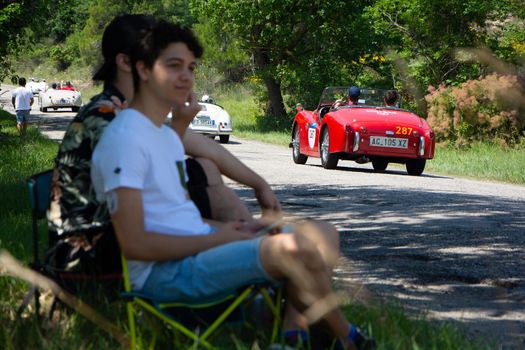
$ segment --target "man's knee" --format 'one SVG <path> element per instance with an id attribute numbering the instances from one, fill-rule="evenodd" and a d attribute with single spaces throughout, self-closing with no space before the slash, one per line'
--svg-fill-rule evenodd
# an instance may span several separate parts
<path id="1" fill-rule="evenodd" d="M 324 259 L 328 266 L 334 267 L 337 262 L 339 255 L 340 234 L 332 224 L 322 221 L 307 220 L 297 225 L 297 233 L 306 237 L 314 244 Z"/>
<path id="2" fill-rule="evenodd" d="M 275 277 L 289 277 L 287 271 L 292 270 L 296 263 L 298 269 L 305 268 L 309 270 L 326 269 L 326 264 L 319 250 L 314 242 L 304 235 L 296 233 L 291 233 L 287 234 L 280 234 L 268 237 L 261 242 L 261 261 L 268 273 Z"/>

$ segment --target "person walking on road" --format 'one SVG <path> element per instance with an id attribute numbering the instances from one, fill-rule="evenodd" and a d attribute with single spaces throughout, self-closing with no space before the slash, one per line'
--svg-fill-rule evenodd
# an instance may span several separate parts
<path id="1" fill-rule="evenodd" d="M 31 107 L 34 101 L 33 95 L 32 91 L 28 88 L 26 88 L 26 79 L 23 77 L 19 77 L 19 83 L 20 87 L 19 87 L 12 92 L 12 103 L 16 113 L 17 128 L 21 136 L 25 135 L 28 120 L 30 113 Z"/>

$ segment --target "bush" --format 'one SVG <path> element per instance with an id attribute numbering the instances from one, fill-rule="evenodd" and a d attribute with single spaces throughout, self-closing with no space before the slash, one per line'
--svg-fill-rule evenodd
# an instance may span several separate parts
<path id="1" fill-rule="evenodd" d="M 504 145 L 513 146 L 520 142 L 525 128 L 525 96 L 523 87 L 520 85 L 516 76 L 491 74 L 476 80 L 470 80 L 456 87 L 448 87 L 441 85 L 436 89 L 431 86 L 428 94 L 425 98 L 428 103 L 428 120 L 434 131 L 438 141 L 452 144 L 458 147 L 462 147 L 476 141 L 497 142 Z"/>

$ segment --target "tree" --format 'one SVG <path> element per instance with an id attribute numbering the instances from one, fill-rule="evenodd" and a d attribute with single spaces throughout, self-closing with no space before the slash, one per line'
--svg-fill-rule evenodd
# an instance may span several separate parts
<path id="1" fill-rule="evenodd" d="M 261 0 L 257 1 L 229 0 L 193 0 L 191 8 L 194 17 L 210 22 L 220 31 L 227 33 L 238 42 L 251 58 L 256 75 L 262 80 L 266 88 L 267 96 L 266 115 L 284 118 L 286 112 L 283 97 L 283 84 L 286 80 L 304 83 L 305 74 L 297 69 L 314 68 L 327 62 L 339 61 L 339 55 L 333 56 L 336 47 L 344 47 L 347 60 L 357 57 L 355 47 L 343 45 L 356 36 L 356 32 L 352 32 L 354 18 L 358 18 L 365 1 L 355 1 L 351 4 L 342 0 L 321 1 L 317 0 Z M 327 59 L 316 59 L 320 54 Z"/>
<path id="2" fill-rule="evenodd" d="M 438 84 L 449 79 L 453 79 L 466 67 L 454 59 L 454 49 L 462 47 L 472 47 L 480 43 L 479 33 L 474 29 L 483 25 L 488 15 L 494 8 L 493 0 L 377 0 L 367 9 L 366 13 L 376 32 L 384 36 L 385 48 L 389 47 L 395 50 L 399 56 L 408 60 L 413 73 L 422 85 Z"/>
<path id="3" fill-rule="evenodd" d="M 32 27 L 37 27 L 39 20 L 47 14 L 45 6 L 48 1 L 42 0 L 23 0 L 21 1 L 7 0 L 0 3 L 0 81 L 9 74 L 10 70 L 9 54 L 13 52 L 19 47 L 20 39 L 24 32 L 23 28 Z"/>

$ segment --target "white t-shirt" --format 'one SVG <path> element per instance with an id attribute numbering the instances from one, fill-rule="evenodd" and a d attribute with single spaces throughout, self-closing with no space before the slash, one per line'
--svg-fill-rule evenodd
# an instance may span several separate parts
<path id="1" fill-rule="evenodd" d="M 100 202 L 110 199 L 107 193 L 121 187 L 137 189 L 142 191 L 145 231 L 173 235 L 200 235 L 209 234 L 210 226 L 204 222 L 194 202 L 190 200 L 186 188 L 187 176 L 185 168 L 184 148 L 179 137 L 172 129 L 165 125 L 158 127 L 149 119 L 135 109 L 126 109 L 119 113 L 115 119 L 107 126 L 93 153 L 91 175 L 94 188 Z M 154 263 L 129 260 L 128 265 L 133 288 L 140 289 L 145 282 Z"/>
<path id="2" fill-rule="evenodd" d="M 33 94 L 29 88 L 20 86 L 12 92 L 12 97 L 15 97 L 15 109 L 16 111 L 21 110 L 31 110 L 31 106 L 30 101 L 32 97 L 33 99 Z"/>

